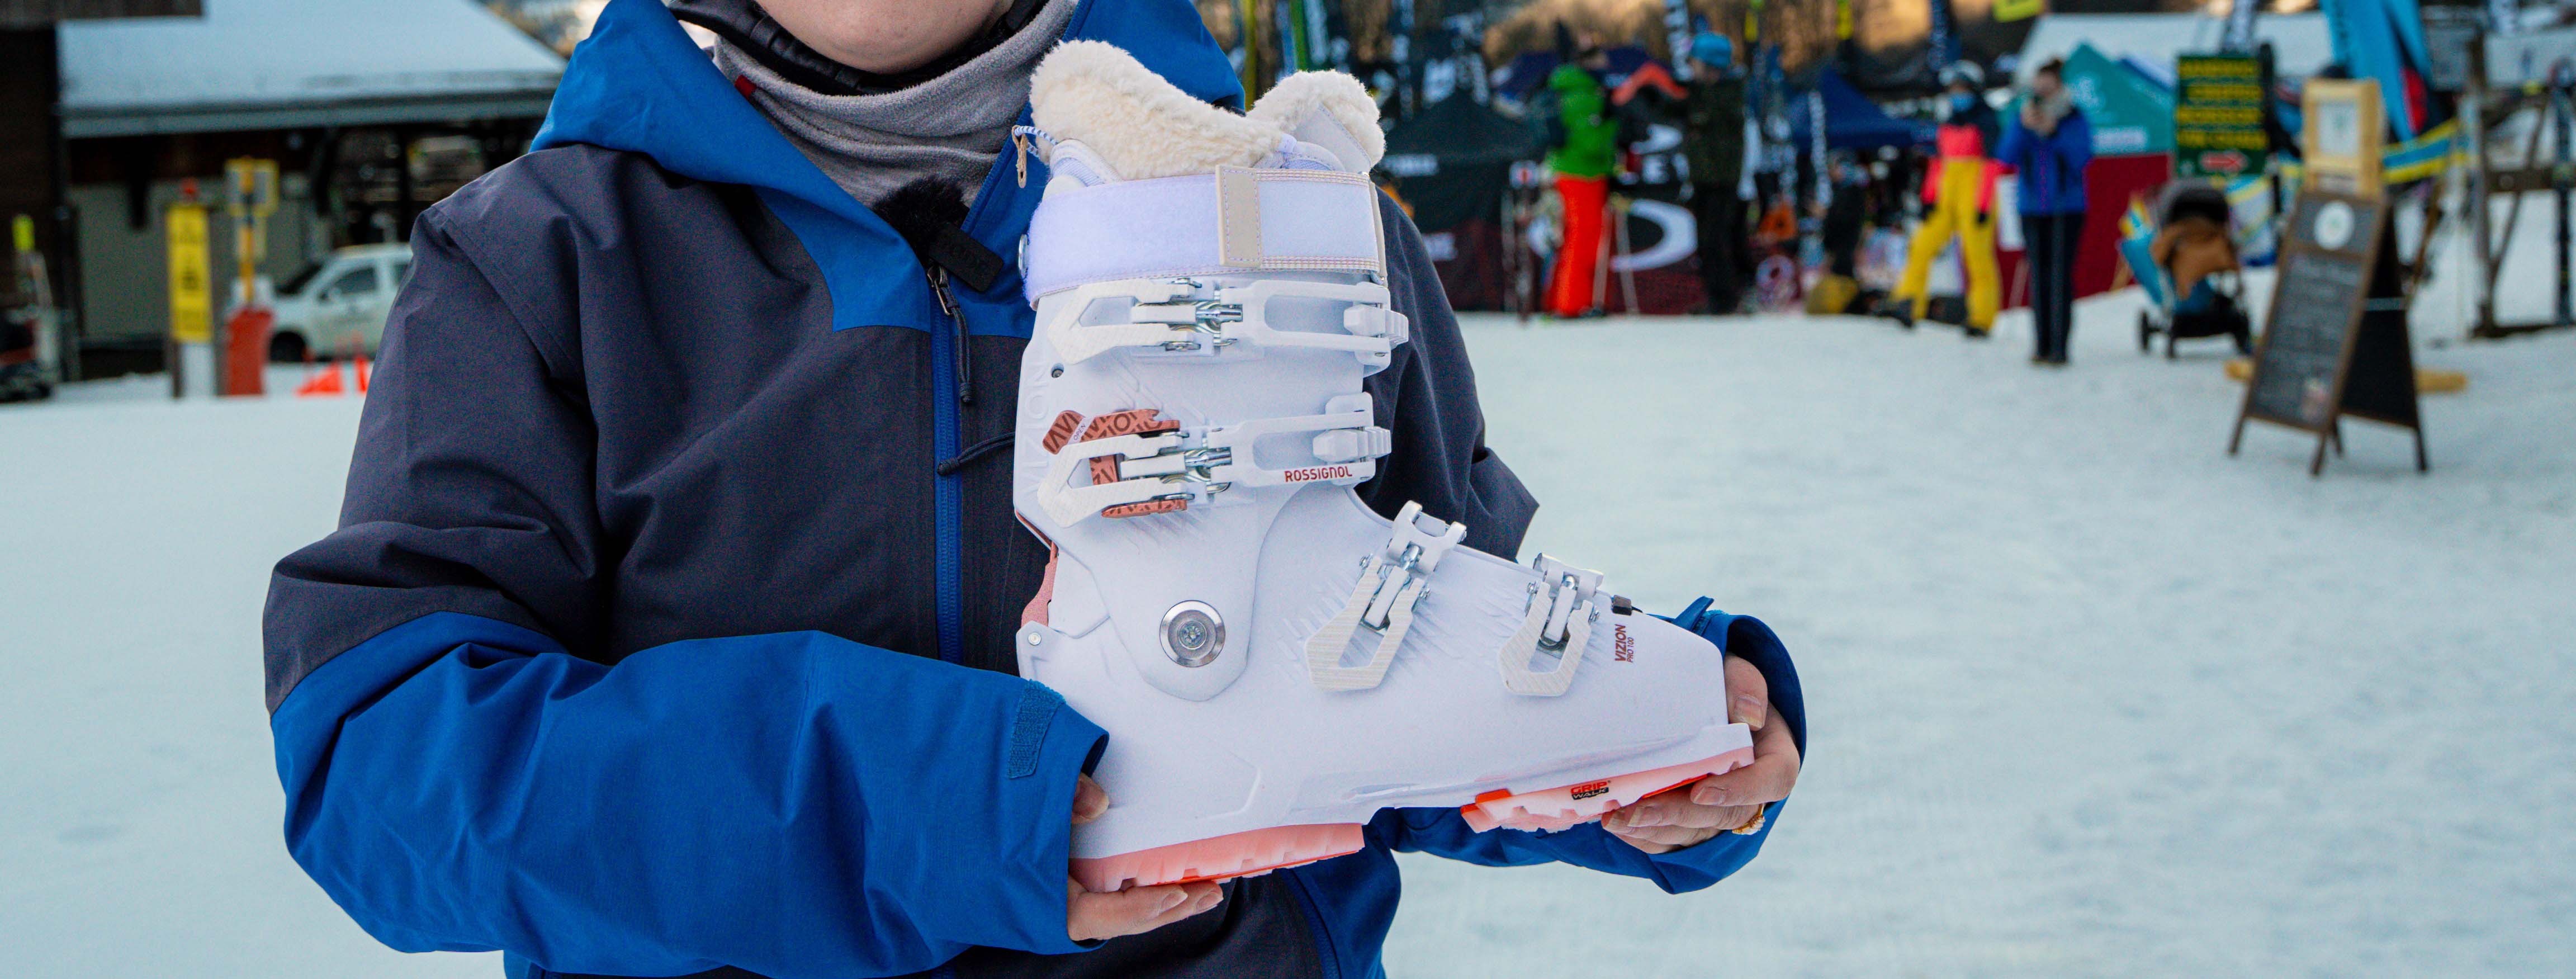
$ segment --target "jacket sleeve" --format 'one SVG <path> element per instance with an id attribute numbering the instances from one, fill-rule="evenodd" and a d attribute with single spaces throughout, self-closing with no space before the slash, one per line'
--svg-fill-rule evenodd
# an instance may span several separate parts
<path id="1" fill-rule="evenodd" d="M 2008 169 L 2027 170 L 2023 160 L 2028 153 L 2031 135 L 2017 118 L 2006 125 L 2003 136 L 1993 155 L 1994 162 Z"/>
<path id="2" fill-rule="evenodd" d="M 277 566 L 265 619 L 272 731 L 292 856 L 366 931 L 400 951 L 506 949 L 556 971 L 668 976 L 734 965 L 779 979 L 902 974 L 934 966 L 973 944 L 1065 953 L 1065 878 L 1073 785 L 1104 736 L 1043 686 L 812 633 L 709 638 L 641 650 L 611 665 L 597 648 L 602 589 L 617 548 L 598 528 L 591 496 L 593 427 L 569 340 L 523 324 L 560 292 L 526 288 L 550 256 L 521 254 L 511 266 L 484 261 L 433 213 L 418 225 L 415 275 L 397 305 L 360 429 L 340 530 Z"/>
<path id="3" fill-rule="evenodd" d="M 1380 460 L 1379 474 L 1356 491 L 1375 511 L 1391 519 L 1408 502 L 1419 502 L 1428 516 L 1468 526 L 1464 544 L 1493 555 L 1514 559 L 1538 503 L 1513 473 L 1485 443 L 1481 410 L 1461 331 L 1416 227 L 1392 201 L 1382 195 L 1379 202 L 1388 259 L 1392 305 L 1409 319 L 1409 337 L 1389 367 L 1368 379 L 1365 386 L 1392 437 L 1392 453 Z"/>
<path id="4" fill-rule="evenodd" d="M 1395 305 L 1411 320 L 1411 336 L 1396 363 L 1368 381 L 1377 404 L 1395 406 L 1389 424 L 1395 445 L 1378 477 L 1359 488 L 1362 496 L 1377 512 L 1391 517 L 1408 500 L 1421 502 L 1429 516 L 1468 524 L 1467 546 L 1514 559 L 1538 503 L 1483 442 L 1482 421 L 1461 332 L 1415 227 L 1390 201 L 1381 201 Z M 1523 865 L 1556 861 L 1651 880 L 1671 893 L 1705 887 L 1747 863 L 1770 829 L 1745 836 L 1726 835 L 1683 850 L 1651 857 L 1592 824 L 1553 834 L 1500 829 L 1476 834 L 1454 809 L 1405 809 L 1382 812 L 1367 828 L 1372 842 L 1397 850 L 1425 852 L 1491 866 Z M 1777 638 L 1757 621 L 1714 612 L 1704 599 L 1676 619 L 1764 672 L 1774 704 L 1804 750 L 1805 718 L 1797 676 Z"/>

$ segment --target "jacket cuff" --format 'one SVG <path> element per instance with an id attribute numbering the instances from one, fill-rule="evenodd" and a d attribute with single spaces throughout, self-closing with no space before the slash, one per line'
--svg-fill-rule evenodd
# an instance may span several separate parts
<path id="1" fill-rule="evenodd" d="M 1012 877 L 1006 886 L 1019 895 L 1001 906 L 1026 911 L 1003 923 L 1012 940 L 979 942 L 1047 954 L 1080 952 L 1100 945 L 1100 941 L 1074 942 L 1067 931 L 1071 812 L 1080 776 L 1095 768 L 1108 739 L 1105 731 L 1071 708 L 1053 691 L 1031 680 L 1015 722 L 1002 790 L 1035 793 L 1037 813 L 1061 816 L 1042 825 L 1030 840 L 1036 851 L 1026 859 L 1011 861 Z"/>
<path id="2" fill-rule="evenodd" d="M 1683 893 L 1708 887 L 1745 866 L 1757 855 L 1785 807 L 1786 799 L 1768 804 L 1764 810 L 1764 826 L 1749 835 L 1724 832 L 1697 844 L 1661 854 L 1645 855 L 1652 869 L 1652 878 L 1667 893 Z"/>

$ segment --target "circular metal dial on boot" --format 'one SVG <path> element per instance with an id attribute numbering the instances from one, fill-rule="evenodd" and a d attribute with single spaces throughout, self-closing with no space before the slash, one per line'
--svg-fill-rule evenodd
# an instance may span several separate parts
<path id="1" fill-rule="evenodd" d="M 1167 611 L 1161 622 L 1160 643 L 1167 657 L 1181 666 L 1193 668 L 1203 666 L 1215 660 L 1222 652 L 1225 640 L 1224 624 L 1214 608 L 1203 602 L 1192 600 L 1176 604 Z"/>

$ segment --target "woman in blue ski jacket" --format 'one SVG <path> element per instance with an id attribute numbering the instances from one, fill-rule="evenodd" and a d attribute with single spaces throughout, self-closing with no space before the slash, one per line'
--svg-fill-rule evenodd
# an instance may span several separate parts
<path id="1" fill-rule="evenodd" d="M 1047 554 L 1013 519 L 1007 448 L 1030 309 L 1011 256 L 1047 178 L 1011 133 L 1025 119 L 1029 68 L 1060 37 L 1115 43 L 1198 99 L 1240 108 L 1235 72 L 1184 0 L 612 0 L 568 68 L 535 149 L 423 213 L 412 234 L 416 266 L 391 318 L 335 532 L 278 563 L 265 612 L 268 698 L 291 855 L 369 934 L 400 950 L 502 950 L 519 976 L 1372 976 L 1397 902 L 1395 851 L 1428 852 L 1489 865 L 1564 861 L 1683 890 L 1709 886 L 1755 856 L 1796 774 L 1805 716 L 1788 657 L 1760 623 L 1696 607 L 1680 620 L 1727 647 L 1737 717 L 1759 726 L 1756 764 L 1565 833 L 1470 832 L 1454 810 L 1383 811 L 1359 853 L 1257 878 L 1091 894 L 1067 880 L 1070 826 L 1108 804 L 1084 774 L 1108 736 L 1043 687 L 1015 677 L 1011 635 Z M 1391 204 L 1382 209 L 1396 301 L 1415 330 L 1368 389 L 1398 448 L 1362 496 L 1387 514 L 1409 501 L 1472 529 L 1468 545 L 1511 556 L 1536 504 L 1484 441 L 1471 368 L 1417 232 Z M 925 181 L 964 209 L 936 215 L 902 204 Z M 714 34 L 712 53 L 683 33 L 684 19 Z"/>
<path id="2" fill-rule="evenodd" d="M 2031 302 L 2035 326 L 2034 364 L 2063 367 L 2068 362 L 2067 343 L 2071 333 L 2074 269 L 2087 212 L 2085 170 L 2093 157 L 2092 134 L 2087 116 L 2071 102 L 2063 82 L 2063 60 L 2051 60 L 2035 70 L 2018 114 L 2004 136 L 1995 159 L 2018 172 L 2019 208 L 2032 287 Z"/>

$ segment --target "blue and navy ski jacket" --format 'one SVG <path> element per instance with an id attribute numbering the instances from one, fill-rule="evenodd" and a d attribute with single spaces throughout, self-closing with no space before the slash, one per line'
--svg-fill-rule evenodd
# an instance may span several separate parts
<path id="1" fill-rule="evenodd" d="M 2016 169 L 2019 175 L 2017 209 L 2021 215 L 2044 216 L 2084 213 L 2087 209 L 2085 170 L 2094 155 L 2090 124 L 2081 109 L 2071 109 L 2050 134 L 2043 137 L 2024 126 L 2015 112 L 1995 156 L 1996 161 Z"/>
<path id="2" fill-rule="evenodd" d="M 1396 903 L 1398 849 L 1503 865 L 1558 860 L 1647 879 L 1671 892 L 1706 886 L 1754 856 L 1761 833 L 1649 858 L 1592 827 L 1554 834 L 1470 833 L 1453 811 L 1389 811 L 1370 824 L 1365 852 L 1231 884 L 1221 911 L 1086 950 L 1064 934 L 1070 797 L 1108 736 L 1042 686 L 1013 676 L 1012 632 L 1047 558 L 1012 516 L 1007 459 L 1019 356 L 1032 324 L 1016 272 L 961 300 L 962 345 L 907 246 L 796 151 L 729 85 L 656 0 L 614 0 L 570 65 L 538 148 L 428 210 L 414 230 L 415 270 L 395 309 L 362 423 L 338 530 L 276 566 L 265 619 L 268 698 L 291 855 L 366 931 L 396 950 L 505 950 L 515 975 L 708 976 L 1373 976 Z M 1392 367 L 1368 381 L 1396 448 L 1363 495 L 1383 513 L 1416 499 L 1490 553 L 1513 555 L 1536 504 L 1483 441 L 1471 371 L 1418 234 L 1393 206 L 1383 208 L 1399 305 L 1416 326 Z M 1118 44 L 1198 98 L 1239 105 L 1233 71 L 1184 0 L 1084 0 L 1068 34 Z M 966 230 L 1012 256 L 1046 178 L 1041 161 L 1003 157 L 980 192 Z M 1804 732 L 1796 679 L 1772 635 L 1755 622 L 1695 608 L 1683 620 L 1764 668 L 1784 720 Z"/>

